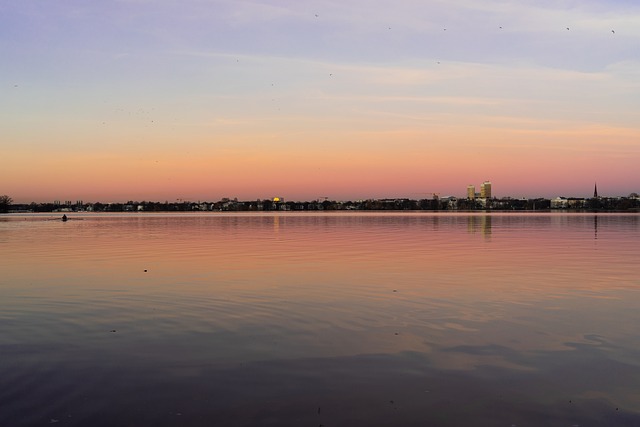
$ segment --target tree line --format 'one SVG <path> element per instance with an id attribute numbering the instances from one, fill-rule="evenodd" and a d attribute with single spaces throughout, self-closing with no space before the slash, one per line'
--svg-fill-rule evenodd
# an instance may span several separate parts
<path id="1" fill-rule="evenodd" d="M 7 213 L 12 205 L 13 201 L 12 198 L 7 195 L 1 195 L 0 198 L 0 213 Z"/>
<path id="2" fill-rule="evenodd" d="M 320 200 L 308 201 L 287 201 L 276 199 L 245 201 L 225 198 L 215 202 L 203 202 L 179 201 L 173 202 L 135 201 L 131 200 L 125 203 L 84 203 L 78 202 L 74 204 L 45 203 L 14 204 L 10 196 L 0 196 L 0 212 L 5 213 L 10 211 L 25 212 L 75 212 L 79 211 L 100 212 L 183 212 L 206 211 L 236 211 L 240 212 L 263 211 L 339 211 L 344 210 L 377 211 L 424 211 L 459 210 L 463 211 L 484 210 L 517 211 L 541 211 L 554 209 L 551 200 L 542 198 L 530 199 L 495 198 L 478 200 L 450 198 L 414 199 L 403 198 L 389 199 L 373 199 L 353 201 Z M 568 210 L 640 211 L 640 200 L 635 193 L 628 197 L 576 199 L 570 199 L 571 203 L 561 208 Z"/>

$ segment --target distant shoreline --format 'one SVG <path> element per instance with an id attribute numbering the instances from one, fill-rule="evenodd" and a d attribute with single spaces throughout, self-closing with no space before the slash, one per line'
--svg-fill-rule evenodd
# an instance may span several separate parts
<path id="1" fill-rule="evenodd" d="M 308 201 L 286 201 L 280 198 L 250 201 L 242 201 L 227 198 L 214 202 L 201 201 L 195 202 L 187 201 L 171 202 L 129 201 L 125 203 L 85 203 L 81 201 L 71 202 L 12 204 L 6 210 L 11 213 L 59 213 L 104 212 L 110 213 L 127 212 L 166 212 L 281 212 L 360 211 L 385 212 L 395 211 L 414 212 L 540 212 L 640 212 L 640 197 L 633 195 L 629 197 L 559 198 L 550 199 L 539 198 L 533 199 L 516 199 L 508 197 L 502 198 L 469 199 L 452 197 L 436 197 L 429 199 L 410 199 L 406 198 L 388 199 L 373 199 L 353 201 L 318 200 Z"/>

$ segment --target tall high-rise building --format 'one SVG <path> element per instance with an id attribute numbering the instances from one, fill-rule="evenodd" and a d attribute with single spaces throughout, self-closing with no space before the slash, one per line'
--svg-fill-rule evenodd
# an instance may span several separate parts
<path id="1" fill-rule="evenodd" d="M 467 190 L 467 199 L 472 200 L 476 199 L 475 198 L 475 186 L 473 185 L 468 185 Z"/>
<path id="2" fill-rule="evenodd" d="M 483 198 L 491 198 L 491 183 L 490 181 L 486 181 L 481 184 L 480 191 L 480 197 Z"/>

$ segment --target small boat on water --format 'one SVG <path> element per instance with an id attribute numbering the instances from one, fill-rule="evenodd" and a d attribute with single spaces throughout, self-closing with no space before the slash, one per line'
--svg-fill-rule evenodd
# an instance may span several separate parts
<path id="1" fill-rule="evenodd" d="M 69 217 L 65 214 L 64 213 L 62 217 L 49 218 L 45 220 L 52 221 L 60 221 L 65 222 L 69 221 L 74 220 L 74 221 L 83 220 L 83 218 Z"/>

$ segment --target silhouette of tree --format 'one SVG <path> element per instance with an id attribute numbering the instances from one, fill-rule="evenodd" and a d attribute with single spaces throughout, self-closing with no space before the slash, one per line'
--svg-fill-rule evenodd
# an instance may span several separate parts
<path id="1" fill-rule="evenodd" d="M 336 208 L 333 206 L 333 202 L 328 200 L 326 200 L 322 202 L 322 207 L 323 205 L 324 210 L 333 210 Z"/>
<path id="2" fill-rule="evenodd" d="M 13 202 L 12 198 L 7 195 L 3 195 L 1 196 L 0 197 L 0 213 L 4 213 L 8 212 L 9 208 Z"/>
<path id="3" fill-rule="evenodd" d="M 591 198 L 586 200 L 586 208 L 592 210 L 604 209 L 604 204 L 602 199 L 596 198 Z"/>

